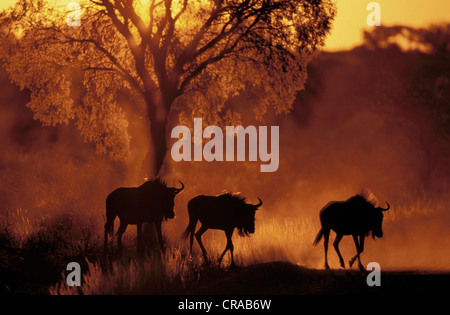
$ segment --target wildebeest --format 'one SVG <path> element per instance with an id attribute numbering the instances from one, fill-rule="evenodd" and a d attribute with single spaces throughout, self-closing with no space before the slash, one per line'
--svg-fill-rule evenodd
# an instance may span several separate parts
<path id="1" fill-rule="evenodd" d="M 364 240 L 371 230 L 373 238 L 381 238 L 383 235 L 382 227 L 383 211 L 386 211 L 391 207 L 387 201 L 387 208 L 377 207 L 375 200 L 369 200 L 369 196 L 362 194 L 358 194 L 344 201 L 333 201 L 328 203 L 320 212 L 320 216 L 321 228 L 314 241 L 314 245 L 318 244 L 322 237 L 324 237 L 325 261 L 325 268 L 329 269 L 327 258 L 327 253 L 330 230 L 334 231 L 336 235 L 333 245 L 339 257 L 341 267 L 346 268 L 338 247 L 339 243 L 344 235 L 352 235 L 356 246 L 357 253 L 349 262 L 350 268 L 358 257 L 359 269 L 364 270 L 360 260 L 360 255 L 363 251 L 364 247 Z"/>
<path id="2" fill-rule="evenodd" d="M 141 239 L 142 223 L 154 223 L 161 248 L 164 252 L 164 247 L 161 230 L 162 220 L 173 219 L 175 215 L 174 210 L 174 197 L 184 189 L 184 185 L 180 180 L 181 188 L 177 188 L 167 187 L 167 185 L 163 180 L 156 178 L 147 181 L 138 187 L 122 187 L 115 190 L 109 194 L 106 200 L 106 215 L 107 221 L 105 225 L 105 252 L 107 248 L 108 234 L 113 235 L 114 227 L 114 221 L 117 215 L 120 220 L 120 225 L 117 232 L 119 252 L 122 248 L 122 236 L 129 224 L 133 225 L 137 225 L 137 246 L 139 252 L 142 248 Z"/>
<path id="3" fill-rule="evenodd" d="M 202 242 L 201 237 L 208 229 L 218 229 L 224 231 L 227 239 L 227 244 L 225 249 L 219 259 L 219 265 L 222 260 L 227 250 L 230 250 L 231 256 L 231 266 L 235 265 L 233 254 L 234 247 L 232 241 L 232 235 L 236 227 L 240 236 L 247 236 L 255 231 L 255 212 L 263 204 L 259 197 L 259 203 L 254 205 L 246 202 L 244 197 L 237 194 L 226 193 L 218 196 L 210 196 L 200 195 L 195 197 L 188 202 L 189 223 L 185 231 L 182 236 L 185 240 L 190 234 L 190 250 L 192 251 L 194 236 L 194 232 L 198 243 L 202 251 L 205 261 L 208 261 L 207 254 Z M 195 234 L 195 230 L 198 220 L 202 225 Z"/>

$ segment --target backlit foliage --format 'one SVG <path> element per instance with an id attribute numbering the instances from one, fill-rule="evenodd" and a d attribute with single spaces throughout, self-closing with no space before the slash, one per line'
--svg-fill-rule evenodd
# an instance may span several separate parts
<path id="1" fill-rule="evenodd" d="M 74 121 L 85 140 L 95 143 L 99 152 L 109 152 L 112 157 L 118 159 L 126 158 L 131 140 L 127 132 L 128 122 L 123 105 L 118 102 L 118 94 L 127 92 L 138 95 L 145 107 L 150 124 L 165 130 L 168 115 L 173 105 L 181 110 L 180 120 L 201 116 L 205 122 L 221 124 L 239 121 L 240 114 L 227 107 L 227 101 L 234 96 L 244 93 L 256 97 L 255 117 L 260 120 L 270 111 L 280 114 L 290 111 L 296 92 L 304 88 L 307 65 L 314 53 L 323 43 L 334 16 L 334 7 L 330 0 L 217 0 L 213 1 L 163 0 L 101 0 L 81 1 L 81 27 L 71 27 L 66 24 L 67 11 L 64 6 L 43 1 L 20 0 L 15 7 L 1 14 L 1 55 L 12 80 L 22 88 L 30 89 L 32 93 L 29 106 L 40 121 L 47 125 L 52 125 Z M 165 141 L 159 131 L 151 130 L 156 152 L 165 154 Z"/>

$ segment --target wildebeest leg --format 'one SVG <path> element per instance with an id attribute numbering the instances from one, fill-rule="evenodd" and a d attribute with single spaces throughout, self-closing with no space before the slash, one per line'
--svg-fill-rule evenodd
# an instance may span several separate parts
<path id="1" fill-rule="evenodd" d="M 137 223 L 137 250 L 139 255 L 141 255 L 143 253 L 142 238 L 142 224 Z"/>
<path id="2" fill-rule="evenodd" d="M 356 248 L 356 252 L 355 256 L 350 259 L 349 261 L 349 265 L 351 268 L 354 262 L 358 256 L 359 252 L 359 243 L 357 235 L 353 235 L 352 234 L 353 238 Z"/>
<path id="3" fill-rule="evenodd" d="M 190 236 L 190 253 L 192 253 L 192 250 L 194 238 L 194 233 L 191 233 Z"/>
<path id="4" fill-rule="evenodd" d="M 119 251 L 120 255 L 122 252 L 122 239 L 123 233 L 124 233 L 126 229 L 128 224 L 126 223 L 121 222 L 119 228 L 117 232 L 117 239 Z"/>
<path id="5" fill-rule="evenodd" d="M 360 259 L 360 255 L 363 251 L 364 249 L 364 245 L 365 235 L 360 235 L 360 251 L 358 255 L 358 257 L 359 267 L 361 271 L 365 270 L 365 269 L 362 264 Z"/>
<path id="6" fill-rule="evenodd" d="M 325 260 L 325 269 L 330 269 L 328 263 L 327 258 L 328 244 L 330 232 L 330 230 L 325 229 L 323 230 L 324 242 Z"/>
<path id="7" fill-rule="evenodd" d="M 364 243 L 365 235 L 360 235 L 359 238 L 359 243 L 358 241 L 358 237 L 357 235 L 353 235 L 353 237 L 356 247 L 357 251 L 356 255 L 352 258 L 350 259 L 349 263 L 350 267 L 351 267 L 356 259 L 357 257 L 358 259 L 359 264 L 359 268 L 362 272 L 363 271 L 365 270 L 361 262 L 360 258 L 360 254 L 363 252 L 364 248 Z"/>
<path id="8" fill-rule="evenodd" d="M 108 241 L 108 237 L 110 226 L 110 222 L 108 222 L 105 224 L 104 241 L 104 251 L 105 255 L 107 253 Z"/>
<path id="9" fill-rule="evenodd" d="M 160 245 L 163 255 L 165 254 L 165 250 L 164 241 L 162 235 L 161 226 L 161 222 L 155 222 L 155 226 L 156 230 Z"/>
<path id="10" fill-rule="evenodd" d="M 230 250 L 231 256 L 231 266 L 235 266 L 233 254 L 234 246 L 232 242 L 232 238 L 233 230 L 226 230 L 225 232 L 227 240 L 227 244 L 225 249 L 221 255 L 219 259 L 219 266 L 227 250 Z"/>
<path id="11" fill-rule="evenodd" d="M 202 225 L 199 230 L 195 233 L 195 236 L 200 247 L 202 251 L 204 258 L 204 259 L 207 263 L 208 260 L 207 255 L 207 253 L 203 245 L 201 240 L 201 236 L 205 233 L 208 228 L 206 228 Z"/>
<path id="12" fill-rule="evenodd" d="M 338 255 L 340 263 L 340 266 L 343 268 L 345 268 L 345 264 L 343 260 L 342 256 L 339 250 L 339 243 L 341 240 L 343 236 L 342 234 L 338 233 L 337 232 L 336 237 L 333 243 L 334 248 Z"/>

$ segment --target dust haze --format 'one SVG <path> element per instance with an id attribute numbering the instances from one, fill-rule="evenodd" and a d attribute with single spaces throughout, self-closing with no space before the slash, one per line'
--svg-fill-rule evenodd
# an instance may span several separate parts
<path id="1" fill-rule="evenodd" d="M 437 106 L 442 103 L 442 96 L 436 87 L 441 81 L 448 90 L 449 58 L 437 59 L 426 55 L 406 53 L 396 50 L 373 51 L 360 48 L 349 52 L 323 53 L 310 64 L 307 88 L 298 95 L 292 113 L 280 117 L 266 117 L 265 125 L 280 125 L 280 166 L 276 173 L 260 173 L 258 162 L 172 162 L 168 151 L 165 167 L 169 170 L 166 180 L 170 186 L 181 180 L 187 188 L 176 198 L 175 219 L 164 223 L 164 231 L 170 247 L 183 243 L 178 237 L 188 223 L 186 203 L 197 194 L 216 195 L 225 190 L 244 193 L 249 202 L 256 203 L 259 196 L 263 201 L 262 210 L 257 212 L 256 233 L 249 238 L 237 241 L 236 252 L 245 263 L 282 259 L 313 268 L 323 268 L 323 246 L 313 247 L 312 243 L 319 228 L 318 212 L 328 201 L 345 199 L 368 188 L 378 197 L 381 207 L 388 201 L 392 208 L 385 214 L 383 239 L 367 239 L 362 262 L 378 261 L 383 269 L 448 269 L 450 258 L 448 251 L 450 243 L 450 216 L 447 207 L 449 201 L 450 149 L 448 133 L 441 128 L 447 122 Z M 3 71 L 1 77 L 2 100 L 0 104 L 0 141 L 2 148 L 0 156 L 0 213 L 5 214 L 22 209 L 27 215 L 53 217 L 69 215 L 94 225 L 100 238 L 104 222 L 104 202 L 108 193 L 120 186 L 138 186 L 148 175 L 146 171 L 149 139 L 142 110 L 137 104 L 129 104 L 128 111 L 132 140 L 130 158 L 125 162 L 113 162 L 106 156 L 96 155 L 92 146 L 82 141 L 74 126 L 44 127 L 32 119 L 32 114 L 25 106 L 29 94 L 11 85 Z M 207 232 L 204 237 L 210 246 L 220 248 L 225 245 L 223 236 L 218 232 Z M 342 242 L 342 253 L 346 262 L 355 252 L 353 240 L 346 236 Z M 336 255 L 331 248 L 329 256 L 331 268 L 338 268 Z M 250 113 L 243 113 L 243 124 L 255 124 Z M 234 102 L 252 102 L 244 97 L 237 97 Z M 133 226 L 126 233 L 135 233 Z"/>

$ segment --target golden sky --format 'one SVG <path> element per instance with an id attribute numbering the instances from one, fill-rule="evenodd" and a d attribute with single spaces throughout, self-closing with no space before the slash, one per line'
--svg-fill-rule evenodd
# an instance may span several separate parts
<path id="1" fill-rule="evenodd" d="M 450 22 L 450 0 L 377 0 L 381 7 L 381 25 L 387 25 L 400 24 L 414 26 L 424 26 L 431 23 Z M 352 48 L 362 40 L 363 30 L 371 28 L 367 24 L 367 17 L 370 12 L 366 9 L 371 0 L 336 0 L 338 10 L 331 34 L 327 40 L 325 49 L 330 50 L 340 50 Z M 6 8 L 17 0 L 0 0 L 0 9 Z M 68 3 L 71 1 L 63 0 L 58 3 Z"/>
<path id="2" fill-rule="evenodd" d="M 416 26 L 425 26 L 433 23 L 446 22 L 450 22 L 450 16 L 449 12 L 450 6 L 450 0 L 379 0 L 374 2 L 380 3 L 381 11 L 381 25 L 387 26 L 397 24 Z M 363 31 L 377 26 L 367 26 L 367 16 L 371 13 L 367 10 L 367 6 L 372 0 L 336 0 L 337 6 L 337 15 L 334 22 L 332 31 L 326 42 L 326 50 L 338 50 L 351 48 L 357 44 L 362 40 Z"/>

